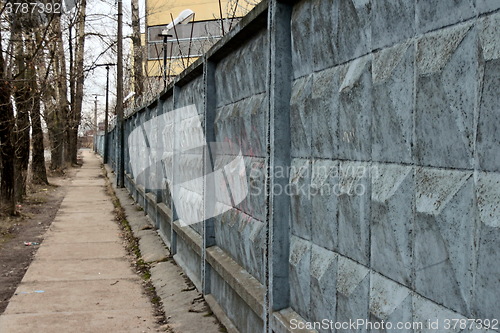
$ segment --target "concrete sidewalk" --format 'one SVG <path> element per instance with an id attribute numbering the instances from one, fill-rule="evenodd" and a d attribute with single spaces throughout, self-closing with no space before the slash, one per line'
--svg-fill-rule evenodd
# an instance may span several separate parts
<path id="1" fill-rule="evenodd" d="M 83 151 L 84 164 L 68 187 L 66 196 L 32 263 L 3 315 L 0 316 L 0 332 L 16 333 L 21 332 L 48 332 L 52 333 L 73 331 L 80 332 L 157 332 L 158 327 L 153 318 L 153 308 L 147 297 L 143 294 L 141 279 L 133 271 L 124 248 L 120 234 L 120 230 L 114 220 L 113 206 L 109 196 L 105 193 L 105 183 L 99 161 L 91 151 Z"/>

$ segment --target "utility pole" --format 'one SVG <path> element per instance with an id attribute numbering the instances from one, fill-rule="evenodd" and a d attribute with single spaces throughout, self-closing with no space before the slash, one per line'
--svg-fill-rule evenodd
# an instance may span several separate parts
<path id="1" fill-rule="evenodd" d="M 107 164 L 108 160 L 108 111 L 109 113 L 108 108 L 109 104 L 108 100 L 109 96 L 109 64 L 106 64 L 106 91 L 105 96 L 106 94 L 105 109 L 105 113 L 104 134 L 104 145 L 103 160 L 104 164 Z"/>
<path id="2" fill-rule="evenodd" d="M 109 149 L 108 144 L 109 146 L 108 134 L 108 130 L 109 108 L 109 72 L 110 66 L 113 66 L 117 64 L 111 63 L 107 63 L 105 64 L 96 64 L 95 67 L 105 66 L 106 70 L 106 93 L 105 95 L 106 97 L 104 127 L 104 136 L 103 159 L 103 163 L 106 164 L 108 163 Z"/>
<path id="3" fill-rule="evenodd" d="M 96 93 L 94 104 L 95 104 L 94 111 L 94 146 L 94 151 L 96 154 L 97 150 L 97 133 L 98 129 L 97 118 L 97 97 L 98 95 Z"/>
<path id="4" fill-rule="evenodd" d="M 97 101 L 98 103 L 97 97 L 103 95 L 95 94 L 94 93 L 95 99 L 94 104 L 94 134 L 93 139 L 94 145 L 93 143 L 94 152 L 97 153 L 97 140 L 98 128 L 97 109 Z"/>
<path id="5" fill-rule="evenodd" d="M 117 131 L 117 149 L 116 164 L 117 186 L 119 188 L 124 188 L 124 134 L 123 132 L 124 128 L 123 124 L 124 120 L 123 101 L 123 45 L 122 43 L 123 39 L 122 22 L 123 18 L 122 5 L 122 0 L 118 0 L 118 7 L 117 50 L 117 103 L 116 107 L 117 119 L 116 127 Z"/>

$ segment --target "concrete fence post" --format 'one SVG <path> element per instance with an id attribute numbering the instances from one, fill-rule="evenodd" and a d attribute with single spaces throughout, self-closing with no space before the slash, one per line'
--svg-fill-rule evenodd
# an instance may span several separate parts
<path id="1" fill-rule="evenodd" d="M 179 176 L 179 162 L 176 157 L 176 155 L 180 150 L 180 133 L 178 132 L 180 129 L 179 125 L 181 120 L 179 112 L 175 112 L 174 116 L 173 129 L 173 147 L 174 157 L 172 160 L 172 170 L 173 170 L 171 183 L 176 184 L 177 179 Z M 178 220 L 178 216 L 172 199 L 171 204 L 172 217 L 171 230 L 171 256 L 175 255 L 177 252 L 177 233 L 174 228 L 174 223 Z M 180 97 L 181 88 L 177 85 L 173 85 L 173 110 L 179 109 L 180 101 Z M 175 186 L 172 186 L 171 190 L 171 194 L 172 198 L 176 197 L 177 193 L 175 193 Z"/>
<path id="2" fill-rule="evenodd" d="M 274 0 L 269 2 L 268 21 L 269 47 L 268 85 L 269 107 L 269 136 L 268 140 L 269 170 L 267 190 L 268 200 L 268 209 L 267 224 L 269 229 L 268 238 L 268 303 L 269 308 L 268 331 L 272 331 L 270 317 L 273 311 L 277 311 L 288 307 L 290 302 L 289 268 L 290 218 L 290 197 L 283 191 L 273 191 L 277 188 L 285 189 L 288 184 L 288 177 L 275 178 L 277 169 L 288 170 L 291 162 L 290 151 L 291 147 L 290 126 L 290 106 L 292 65 L 291 52 L 291 29 L 290 24 L 293 5 Z"/>
<path id="3" fill-rule="evenodd" d="M 203 165 L 204 175 L 210 174 L 213 170 L 215 156 L 212 155 L 212 151 L 210 147 L 211 143 L 215 142 L 215 129 L 214 129 L 216 113 L 216 105 L 215 70 L 216 64 L 205 57 L 204 62 L 203 73 L 204 87 L 203 92 L 204 96 L 204 129 L 206 141 L 206 148 L 203 152 Z M 202 271 L 202 288 L 204 294 L 211 294 L 210 286 L 211 266 L 206 260 L 206 248 L 216 245 L 214 224 L 213 211 L 216 208 L 211 203 L 211 199 L 215 191 L 215 189 L 212 177 L 204 177 L 203 203 L 204 215 L 210 217 L 203 220 L 203 226 Z"/>

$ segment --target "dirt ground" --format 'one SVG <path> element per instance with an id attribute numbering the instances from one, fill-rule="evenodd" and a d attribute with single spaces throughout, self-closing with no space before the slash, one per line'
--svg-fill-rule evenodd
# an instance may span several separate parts
<path id="1" fill-rule="evenodd" d="M 64 176 L 53 177 L 49 177 L 49 181 L 50 185 L 44 186 L 35 185 L 28 189 L 28 194 L 23 203 L 18 206 L 19 216 L 14 217 L 10 216 L 0 216 L 0 314 L 2 314 L 7 306 L 10 299 L 22 279 L 34 256 L 39 246 L 34 244 L 27 246 L 24 242 L 31 242 L 42 243 L 45 232 L 49 227 L 52 222 L 65 195 L 64 188 L 59 185 L 69 181 L 74 175 L 77 169 L 69 169 Z"/>

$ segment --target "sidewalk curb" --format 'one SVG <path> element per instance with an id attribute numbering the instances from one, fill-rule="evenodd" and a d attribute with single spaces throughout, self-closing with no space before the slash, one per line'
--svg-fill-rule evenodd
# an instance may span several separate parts
<path id="1" fill-rule="evenodd" d="M 173 258 L 161 237 L 155 229 L 153 221 L 146 215 L 144 210 L 138 205 L 130 195 L 126 188 L 120 189 L 116 187 L 116 178 L 108 176 L 114 173 L 108 165 L 102 164 L 105 175 L 109 182 L 113 191 L 121 206 L 134 236 L 138 239 L 142 260 L 146 263 L 150 265 L 150 280 L 155 289 L 156 294 L 161 301 L 162 309 L 165 313 L 167 325 L 172 323 L 169 320 L 173 311 L 172 317 L 180 310 L 178 309 L 166 308 L 167 304 L 172 304 L 174 295 L 172 296 L 171 285 L 176 282 L 168 279 L 169 274 L 171 277 L 174 271 L 182 271 Z M 216 332 L 224 332 L 237 333 L 238 331 L 229 320 L 222 309 L 217 303 L 213 301 L 210 295 L 201 295 L 195 288 L 192 282 L 186 274 L 182 272 L 184 288 L 187 283 L 188 287 L 180 290 L 182 292 L 190 291 L 195 292 L 200 297 L 195 297 L 190 308 L 184 310 L 187 312 L 199 313 L 203 318 L 212 317 L 217 323 L 218 328 Z M 206 304 L 206 310 L 195 309 L 201 300 Z M 167 332 L 189 332 L 185 329 L 181 331 L 173 330 Z"/>

